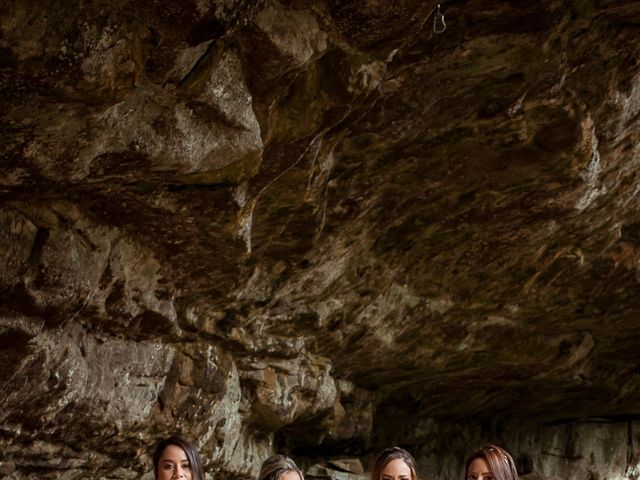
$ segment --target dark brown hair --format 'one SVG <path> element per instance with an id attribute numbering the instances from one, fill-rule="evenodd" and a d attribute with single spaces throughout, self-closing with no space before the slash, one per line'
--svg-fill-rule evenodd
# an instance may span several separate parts
<path id="1" fill-rule="evenodd" d="M 470 465 L 475 459 L 480 458 L 484 459 L 487 463 L 493 475 L 495 480 L 519 480 L 514 461 L 510 454 L 503 449 L 495 445 L 487 445 L 476 450 L 469 455 L 466 461 L 465 467 L 464 480 L 467 480 L 468 473 Z"/>
<path id="2" fill-rule="evenodd" d="M 258 478 L 258 480 L 278 480 L 285 474 L 292 471 L 297 473 L 301 480 L 305 480 L 301 470 L 292 459 L 283 455 L 274 455 L 265 460 L 262 465 Z"/>
<path id="3" fill-rule="evenodd" d="M 193 480 L 205 480 L 204 472 L 202 462 L 197 450 L 189 441 L 182 437 L 177 435 L 175 435 L 168 438 L 161 440 L 157 445 L 153 455 L 153 460 L 154 476 L 156 480 L 158 478 L 159 462 L 161 455 L 168 446 L 173 445 L 180 447 L 185 453 L 189 461 L 192 474 Z"/>
<path id="4" fill-rule="evenodd" d="M 415 460 L 407 451 L 399 447 L 390 447 L 381 452 L 376 459 L 372 471 L 371 480 L 381 480 L 381 474 L 385 467 L 393 460 L 400 459 L 404 461 L 410 469 L 411 473 L 411 480 L 417 480 L 418 478 Z"/>

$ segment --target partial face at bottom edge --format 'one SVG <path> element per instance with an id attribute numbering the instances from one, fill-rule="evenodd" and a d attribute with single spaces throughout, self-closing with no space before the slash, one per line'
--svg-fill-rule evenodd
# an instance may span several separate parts
<path id="1" fill-rule="evenodd" d="M 412 480 L 412 473 L 410 468 L 404 460 L 400 459 L 395 459 L 390 462 L 382 469 L 379 480 Z"/>
<path id="2" fill-rule="evenodd" d="M 189 460 L 183 449 L 176 445 L 168 445 L 165 449 L 160 457 L 158 464 L 158 480 L 168 480 L 173 479 L 192 480 L 192 472 Z"/>

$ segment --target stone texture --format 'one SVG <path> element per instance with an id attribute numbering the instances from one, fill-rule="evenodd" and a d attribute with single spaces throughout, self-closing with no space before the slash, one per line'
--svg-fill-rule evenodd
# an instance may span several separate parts
<path id="1" fill-rule="evenodd" d="M 371 477 L 364 475 L 360 475 L 343 471 L 340 469 L 333 468 L 320 465 L 314 465 L 308 469 L 308 470 L 305 478 L 316 479 L 350 480 L 364 480 Z"/>
<path id="2" fill-rule="evenodd" d="M 441 3 L 448 29 L 438 36 L 431 29 L 432 4 L 416 1 L 195 0 L 178 3 L 138 0 L 70 2 L 10 0 L 0 6 L 0 349 L 0 474 L 8 478 L 150 478 L 149 451 L 158 438 L 178 431 L 196 440 L 211 478 L 251 478 L 263 459 L 277 450 L 294 455 L 311 476 L 343 478 L 366 474 L 340 460 L 359 459 L 366 471 L 376 451 L 395 442 L 413 450 L 427 478 L 456 478 L 467 450 L 484 441 L 500 441 L 515 454 L 527 479 L 638 478 L 637 416 L 640 411 L 639 224 L 640 7 L 631 1 L 588 0 L 531 2 L 473 1 Z"/>
<path id="3" fill-rule="evenodd" d="M 18 212 L 9 210 L 2 212 L 1 220 L 0 241 L 2 246 L 3 256 L 2 263 L 3 267 L 0 279 L 3 288 L 8 288 L 13 285 L 26 266 L 29 255 L 37 234 L 37 228 L 25 217 Z"/>
<path id="4" fill-rule="evenodd" d="M 245 384 L 255 423 L 261 427 L 276 430 L 297 420 L 302 416 L 319 416 L 330 411 L 336 401 L 336 387 L 327 363 L 320 359 L 300 357 L 290 359 L 265 359 L 257 361 L 249 359 L 241 364 Z"/>
<path id="5" fill-rule="evenodd" d="M 538 424 L 523 419 L 488 422 L 484 419 L 468 419 L 463 422 L 437 422 L 430 420 L 411 425 L 396 417 L 395 429 L 385 429 L 384 442 L 401 441 L 415 452 L 420 473 L 427 478 L 463 478 L 463 465 L 461 461 L 471 450 L 488 442 L 508 445 L 522 479 L 550 478 L 636 478 L 638 456 L 638 425 L 636 420 L 619 420 L 596 419 Z M 448 439 L 444 449 L 442 438 Z"/>
<path id="6" fill-rule="evenodd" d="M 97 340 L 78 327 L 72 325 L 67 329 L 54 332 L 43 331 L 21 348 L 14 348 L 14 358 L 6 358 L 11 351 L 4 353 L 5 360 L 13 360 L 3 382 L 2 421 L 4 435 L 2 451 L 5 458 L 13 458 L 19 472 L 28 464 L 33 468 L 65 471 L 85 467 L 89 452 L 98 449 L 123 430 L 134 431 L 146 422 L 154 408 L 155 400 L 163 384 L 156 381 L 166 373 L 172 355 L 155 342 L 132 343 L 125 340 Z M 33 446 L 28 449 L 10 441 L 12 435 Z M 123 451 L 123 446 L 114 441 L 108 449 L 113 454 Z"/>
<path id="7" fill-rule="evenodd" d="M 328 464 L 338 470 L 342 471 L 356 474 L 360 474 L 365 473 L 361 461 L 358 459 L 350 459 L 335 459 L 330 461 Z"/>

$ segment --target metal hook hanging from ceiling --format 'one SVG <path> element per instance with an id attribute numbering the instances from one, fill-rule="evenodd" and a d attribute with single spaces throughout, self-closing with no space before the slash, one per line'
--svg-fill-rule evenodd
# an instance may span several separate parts
<path id="1" fill-rule="evenodd" d="M 438 34 L 443 33 L 446 29 L 446 25 L 444 16 L 440 10 L 440 4 L 437 4 L 437 7 L 433 22 L 433 29 L 434 33 Z"/>

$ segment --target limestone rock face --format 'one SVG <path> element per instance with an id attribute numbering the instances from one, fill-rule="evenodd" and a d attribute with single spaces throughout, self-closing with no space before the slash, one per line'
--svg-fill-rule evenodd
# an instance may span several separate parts
<path id="1" fill-rule="evenodd" d="M 396 416 L 395 428 L 386 432 L 385 441 L 403 441 L 414 445 L 419 471 L 430 478 L 440 479 L 464 478 L 464 466 L 460 459 L 465 457 L 471 450 L 470 445 L 480 445 L 484 442 L 490 441 L 504 445 L 508 445 L 522 479 L 528 480 L 540 478 L 583 478 L 599 475 L 608 478 L 635 478 L 638 470 L 638 422 L 634 420 L 624 421 L 608 421 L 604 419 L 591 419 L 578 422 L 563 422 L 558 424 L 540 423 L 534 425 L 529 421 L 520 419 L 500 420 L 492 422 L 471 420 L 459 421 L 435 421 L 431 419 L 410 424 Z M 447 438 L 446 448 L 443 448 L 442 438 Z"/>
<path id="2" fill-rule="evenodd" d="M 8 0 L 0 6 L 0 414 L 0 475 L 16 480 L 36 478 L 151 478 L 150 452 L 158 439 L 178 431 L 196 442 L 211 478 L 251 478 L 271 452 L 289 452 L 316 478 L 362 478 L 377 450 L 394 443 L 412 449 L 426 478 L 460 478 L 463 456 L 478 443 L 496 440 L 512 450 L 526 479 L 638 478 L 638 415 L 640 411 L 640 43 L 638 2 L 599 0 L 512 2 L 496 0 L 440 3 L 448 28 L 441 35 L 432 31 L 434 4 L 417 1 L 190 0 L 185 2 L 134 0 L 72 2 Z"/>

